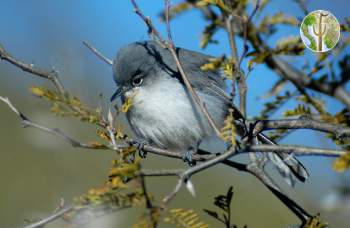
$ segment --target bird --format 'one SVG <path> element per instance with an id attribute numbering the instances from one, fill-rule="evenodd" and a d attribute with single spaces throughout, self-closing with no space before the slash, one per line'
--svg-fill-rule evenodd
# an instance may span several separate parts
<path id="1" fill-rule="evenodd" d="M 215 132 L 200 108 L 196 104 L 186 86 L 177 67 L 175 60 L 171 52 L 157 41 L 153 40 L 146 40 L 129 44 L 119 49 L 113 61 L 113 76 L 117 89 L 111 98 L 111 102 L 119 96 L 124 103 L 127 99 L 132 99 L 132 103 L 126 114 L 127 120 L 138 139 L 148 144 L 182 154 L 184 160 L 191 165 L 195 165 L 191 156 L 196 153 L 201 143 L 215 136 Z M 176 47 L 177 56 L 182 65 L 191 86 L 205 106 L 215 125 L 219 128 L 223 127 L 229 108 L 234 108 L 240 119 L 245 119 L 235 107 L 227 94 L 225 78 L 220 70 L 213 70 L 203 71 L 200 67 L 208 63 L 213 57 L 202 53 L 189 50 L 184 48 Z M 278 170 L 290 185 L 294 183 L 293 175 L 304 182 L 309 175 L 305 168 L 293 155 L 268 153 L 267 157 L 275 164 Z M 275 144 L 272 140 L 260 132 L 257 139 L 262 143 Z M 240 134 L 245 134 L 242 122 L 237 121 Z"/>

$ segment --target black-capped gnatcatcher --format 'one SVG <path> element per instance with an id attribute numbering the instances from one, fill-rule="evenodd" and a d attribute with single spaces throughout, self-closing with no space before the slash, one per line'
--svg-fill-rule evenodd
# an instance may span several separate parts
<path id="1" fill-rule="evenodd" d="M 144 41 L 130 44 L 120 49 L 113 63 L 114 79 L 119 87 L 110 100 L 112 100 L 121 95 L 122 102 L 131 96 L 132 105 L 126 114 L 128 120 L 137 137 L 152 145 L 182 153 L 187 161 L 191 163 L 191 155 L 196 152 L 201 141 L 213 136 L 214 132 L 207 119 L 191 98 L 183 82 L 172 54 L 155 41 Z M 216 126 L 222 127 L 229 108 L 231 104 L 230 100 L 225 91 L 225 83 L 221 73 L 217 71 L 201 71 L 201 66 L 209 62 L 210 56 L 177 47 L 178 57 L 183 66 L 189 81 L 193 88 L 205 105 Z M 280 172 L 291 185 L 292 183 L 292 173 L 299 179 L 303 181 L 308 177 L 306 170 L 296 158 L 287 154 L 279 155 L 268 153 L 269 159 L 273 161 Z M 274 143 L 261 133 L 258 138 L 263 143 Z"/>

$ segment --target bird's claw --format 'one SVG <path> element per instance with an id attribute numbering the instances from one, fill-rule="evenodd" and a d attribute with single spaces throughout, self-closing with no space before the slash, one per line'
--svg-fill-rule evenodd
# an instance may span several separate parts
<path id="1" fill-rule="evenodd" d="M 144 148 L 147 144 L 148 146 L 148 142 L 144 141 L 139 141 L 135 142 L 136 149 L 138 150 L 139 154 L 140 157 L 142 158 L 146 158 L 147 154 L 147 151 L 144 150 Z"/>
<path id="2" fill-rule="evenodd" d="M 183 159 L 183 161 L 188 163 L 189 167 L 190 165 L 191 167 L 196 165 L 196 161 L 194 160 L 193 159 L 193 151 L 189 150 L 185 152 L 182 159 Z"/>

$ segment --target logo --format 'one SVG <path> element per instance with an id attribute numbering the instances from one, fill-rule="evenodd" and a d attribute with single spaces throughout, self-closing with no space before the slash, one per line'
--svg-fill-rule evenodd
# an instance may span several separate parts
<path id="1" fill-rule="evenodd" d="M 330 50 L 335 47 L 339 40 L 340 36 L 340 26 L 338 21 L 334 15 L 327 11 L 323 10 L 317 10 L 308 14 L 303 20 L 300 29 L 300 35 L 304 45 L 312 51 L 317 52 L 326 52 Z"/>

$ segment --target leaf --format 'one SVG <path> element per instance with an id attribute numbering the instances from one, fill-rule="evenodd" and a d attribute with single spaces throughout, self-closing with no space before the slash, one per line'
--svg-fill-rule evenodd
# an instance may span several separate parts
<path id="1" fill-rule="evenodd" d="M 220 8 L 220 9 L 229 13 L 232 11 L 222 0 L 201 0 L 196 3 L 197 8 L 198 7 L 204 7 L 210 5 L 215 5 Z"/>
<path id="2" fill-rule="evenodd" d="M 295 116 L 306 115 L 310 115 L 311 113 L 311 109 L 308 107 L 304 105 L 300 104 L 298 104 L 298 105 L 295 109 L 291 110 L 288 110 L 283 113 L 284 116 L 286 117 Z"/>
<path id="3" fill-rule="evenodd" d="M 57 92 L 47 89 L 43 87 L 39 87 L 33 86 L 35 87 L 30 87 L 30 91 L 35 95 L 41 98 L 45 98 L 50 101 L 57 101 L 61 100 L 60 96 L 57 93 Z"/>
<path id="4" fill-rule="evenodd" d="M 350 168 L 350 154 L 349 152 L 345 154 L 344 154 L 341 156 L 335 159 L 335 160 L 332 165 L 332 167 L 335 171 L 339 172 L 343 172 L 348 169 Z"/>
<path id="5" fill-rule="evenodd" d="M 96 149 L 105 149 L 109 148 L 105 145 L 96 141 L 93 141 L 89 142 L 89 145 Z"/>
<path id="6" fill-rule="evenodd" d="M 188 2 L 181 2 L 174 5 L 172 5 L 169 11 L 169 19 L 173 19 L 179 15 L 192 8 L 192 4 L 191 4 Z M 160 19 L 164 22 L 166 20 L 165 16 L 165 12 L 163 11 L 160 15 Z"/>
<path id="7" fill-rule="evenodd" d="M 223 127 L 220 131 L 220 135 L 222 140 L 231 145 L 229 146 L 235 146 L 236 144 L 236 137 L 237 133 L 236 132 L 236 128 L 234 123 L 233 110 L 231 109 L 230 108 L 229 113 L 224 122 L 224 126 Z"/>
<path id="8" fill-rule="evenodd" d="M 278 41 L 277 42 L 275 49 L 275 50 L 272 51 L 276 54 L 291 55 L 301 55 L 304 53 L 305 47 L 301 40 L 299 36 L 291 36 L 289 37 L 283 38 Z"/>
<path id="9" fill-rule="evenodd" d="M 283 88 L 287 83 L 288 81 L 286 79 L 282 78 L 278 80 L 267 93 L 261 96 L 261 98 L 267 98 L 275 96 L 277 96 L 277 95 Z"/>
<path id="10" fill-rule="evenodd" d="M 306 224 L 301 228 L 327 228 L 329 227 L 328 224 L 324 223 L 320 220 L 319 215 L 317 215 L 312 217 L 311 217 L 307 220 Z"/>
<path id="11" fill-rule="evenodd" d="M 177 225 L 177 227 L 194 228 L 206 228 L 210 226 L 202 221 L 201 222 L 198 214 L 192 210 L 184 209 L 181 208 L 177 209 L 173 209 L 169 210 L 165 218 L 164 217 L 164 222 Z"/>
<path id="12" fill-rule="evenodd" d="M 252 57 L 253 55 L 253 58 L 249 59 L 248 63 L 248 67 L 250 71 L 253 67 L 254 62 L 256 64 L 260 64 L 265 62 L 266 58 L 267 58 L 271 55 L 270 51 L 265 51 L 263 52 L 256 52 L 251 54 Z"/>
<path id="13" fill-rule="evenodd" d="M 217 219 L 218 217 L 219 219 L 218 213 L 217 212 L 205 209 L 202 210 L 207 213 L 209 215 Z"/>
<path id="14" fill-rule="evenodd" d="M 199 68 L 203 71 L 215 71 L 219 69 L 222 65 L 224 60 L 225 60 L 225 57 L 223 56 L 219 58 L 210 58 L 208 63 L 206 63 Z"/>
<path id="15" fill-rule="evenodd" d="M 214 218 L 225 225 L 227 227 L 233 227 L 237 228 L 237 226 L 233 224 L 230 224 L 231 208 L 230 209 L 233 196 L 233 188 L 231 185 L 227 191 L 226 195 L 219 195 L 214 198 L 214 205 L 218 207 L 224 211 L 224 212 L 221 217 L 216 211 L 215 211 L 204 209 L 203 210 L 210 216 Z"/>
<path id="16" fill-rule="evenodd" d="M 216 20 L 214 21 L 205 27 L 203 32 L 202 33 L 201 41 L 200 42 L 200 46 L 202 49 L 206 48 L 209 43 L 217 43 L 217 41 L 212 38 L 215 33 L 218 29 L 218 26 L 220 22 L 219 20 Z"/>
<path id="17" fill-rule="evenodd" d="M 41 87 L 37 87 L 35 86 L 30 88 L 30 91 L 35 95 L 41 98 L 44 98 L 49 101 L 53 103 L 51 110 L 54 114 L 61 116 L 70 116 L 77 117 L 81 121 L 88 122 L 94 124 L 98 124 L 100 119 L 101 112 L 97 109 L 92 109 L 82 103 L 80 99 L 76 97 L 69 94 L 63 95 L 57 93 L 56 91 L 48 89 Z"/>
<path id="18" fill-rule="evenodd" d="M 264 108 L 261 112 L 260 117 L 262 119 L 266 119 L 270 117 L 272 115 L 279 109 L 288 101 L 293 97 L 293 94 L 288 91 L 286 91 L 284 95 L 277 95 L 275 96 L 273 101 L 265 103 Z"/>
<path id="19" fill-rule="evenodd" d="M 274 26 L 280 24 L 284 24 L 288 25 L 297 26 L 300 24 L 300 21 L 296 18 L 293 16 L 288 16 L 281 12 L 279 12 L 271 16 L 268 15 L 263 18 L 258 27 L 258 29 L 261 33 L 262 32 L 270 34 L 274 32 L 275 30 Z"/>

